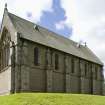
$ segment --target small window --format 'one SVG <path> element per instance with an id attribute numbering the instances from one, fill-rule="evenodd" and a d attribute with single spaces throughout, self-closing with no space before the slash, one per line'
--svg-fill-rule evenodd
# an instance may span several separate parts
<path id="1" fill-rule="evenodd" d="M 72 57 L 71 62 L 71 73 L 74 73 L 74 59 Z"/>
<path id="2" fill-rule="evenodd" d="M 39 64 L 38 58 L 39 60 L 39 50 L 36 46 L 34 49 L 34 64 L 37 65 Z"/>
<path id="3" fill-rule="evenodd" d="M 55 54 L 55 68 L 56 70 L 59 69 L 59 58 L 58 54 Z"/>
<path id="4" fill-rule="evenodd" d="M 85 63 L 85 72 L 84 73 L 86 77 L 87 74 L 87 63 Z"/>
<path id="5" fill-rule="evenodd" d="M 95 79 L 97 79 L 98 74 L 98 70 L 96 65 L 95 67 Z"/>

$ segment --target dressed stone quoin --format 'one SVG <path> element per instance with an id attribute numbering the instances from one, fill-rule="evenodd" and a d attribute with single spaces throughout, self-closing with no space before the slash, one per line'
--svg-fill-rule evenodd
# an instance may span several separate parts
<path id="1" fill-rule="evenodd" d="M 95 94 L 102 95 L 103 93 L 103 64 L 100 60 L 86 45 L 82 45 L 77 43 L 73 41 L 48 30 L 38 25 L 28 21 L 13 14 L 8 12 L 7 5 L 7 3 L 5 6 L 4 13 L 1 26 L 0 35 L 0 94 L 7 94 L 21 92 L 59 92 L 91 94 Z"/>

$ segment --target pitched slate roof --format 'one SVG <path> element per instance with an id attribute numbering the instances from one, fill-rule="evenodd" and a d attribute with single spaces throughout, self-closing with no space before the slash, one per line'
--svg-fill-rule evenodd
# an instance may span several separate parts
<path id="1" fill-rule="evenodd" d="M 65 52 L 76 56 L 87 60 L 90 61 L 94 62 L 95 63 L 103 65 L 103 64 L 99 59 L 88 47 L 81 45 L 82 46 L 78 48 L 77 45 L 77 43 L 73 41 L 62 36 L 58 35 L 57 34 L 46 29 L 38 25 L 38 27 L 39 31 L 34 29 L 35 24 L 26 20 L 15 15 L 10 13 L 8 13 L 9 16 L 14 26 L 19 33 L 21 33 L 21 37 L 29 40 L 35 42 L 40 43 L 40 44 L 48 46 L 59 50 Z"/>

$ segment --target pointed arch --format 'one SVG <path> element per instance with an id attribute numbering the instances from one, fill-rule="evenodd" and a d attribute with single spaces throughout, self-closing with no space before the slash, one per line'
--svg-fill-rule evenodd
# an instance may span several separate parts
<path id="1" fill-rule="evenodd" d="M 5 27 L 4 26 L 2 33 L 1 32 L 0 43 L 0 70 L 2 70 L 6 67 L 8 66 L 9 62 L 10 48 L 10 41 L 11 39 L 10 34 L 7 28 Z"/>
<path id="2" fill-rule="evenodd" d="M 5 39 L 11 40 L 10 34 L 7 28 L 5 27 L 4 27 L 1 33 L 0 40 L 1 42 L 4 38 Z"/>

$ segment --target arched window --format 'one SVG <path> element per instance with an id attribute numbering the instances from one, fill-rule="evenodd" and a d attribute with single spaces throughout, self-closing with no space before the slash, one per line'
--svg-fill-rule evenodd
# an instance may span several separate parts
<path id="1" fill-rule="evenodd" d="M 95 78 L 97 81 L 98 73 L 98 69 L 96 65 L 95 67 Z"/>
<path id="2" fill-rule="evenodd" d="M 84 73 L 86 77 L 87 74 L 87 63 L 85 63 L 85 72 Z"/>
<path id="3" fill-rule="evenodd" d="M 59 69 L 59 58 L 58 54 L 55 54 L 55 68 L 56 70 Z"/>
<path id="4" fill-rule="evenodd" d="M 71 58 L 71 73 L 74 73 L 74 58 Z"/>
<path id="5" fill-rule="evenodd" d="M 6 53 L 7 58 L 6 62 L 6 66 L 10 65 L 9 64 L 9 58 L 10 52 L 9 45 L 10 47 L 9 43 L 7 46 Z"/>
<path id="6" fill-rule="evenodd" d="M 0 62 L 1 66 L 1 70 L 2 70 L 9 65 L 9 60 L 10 52 L 9 54 L 10 50 L 10 34 L 8 30 L 4 27 L 1 37 L 0 42 L 1 47 L 0 45 L 1 49 L 0 53 L 1 52 Z"/>
<path id="7" fill-rule="evenodd" d="M 37 65 L 39 64 L 39 51 L 38 47 L 35 47 L 34 50 L 34 64 Z"/>

